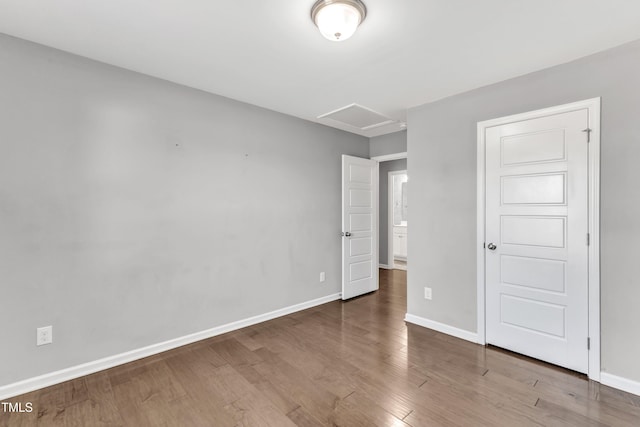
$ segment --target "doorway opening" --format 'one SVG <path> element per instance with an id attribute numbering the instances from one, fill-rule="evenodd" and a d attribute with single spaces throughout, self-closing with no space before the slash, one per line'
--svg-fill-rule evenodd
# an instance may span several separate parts
<path id="1" fill-rule="evenodd" d="M 404 170 L 388 172 L 388 196 L 387 200 L 388 210 L 388 221 L 387 225 L 388 237 L 388 264 L 392 269 L 407 270 L 407 251 L 408 227 L 407 218 L 408 204 L 407 191 L 408 178 L 406 169 Z"/>
<path id="2" fill-rule="evenodd" d="M 379 162 L 379 234 L 379 269 L 397 269 L 406 270 L 408 254 L 406 248 L 408 224 L 406 215 L 408 210 L 408 199 L 407 192 L 408 186 L 407 153 L 403 152 L 371 158 Z M 394 228 L 394 209 L 393 205 L 394 199 L 394 176 L 404 175 L 404 178 L 398 178 L 398 205 L 397 226 Z M 403 198 L 404 196 L 404 221 L 402 218 Z M 394 245 L 394 236 L 397 243 L 403 243 Z M 402 187 L 406 191 L 402 195 Z M 394 251 L 398 256 L 394 258 Z"/>

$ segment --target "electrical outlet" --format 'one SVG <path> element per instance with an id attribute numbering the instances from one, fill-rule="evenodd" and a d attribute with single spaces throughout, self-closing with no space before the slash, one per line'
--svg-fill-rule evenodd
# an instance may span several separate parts
<path id="1" fill-rule="evenodd" d="M 45 327 L 37 328 L 37 346 L 39 346 L 47 344 L 51 344 L 53 339 L 52 334 L 52 326 L 47 326 Z"/>
<path id="2" fill-rule="evenodd" d="M 325 282 L 326 278 L 325 272 L 320 272 L 320 279 L 319 279 L 321 283 L 324 282 Z"/>
<path id="3" fill-rule="evenodd" d="M 428 287 L 425 287 L 424 290 L 424 298 L 428 300 L 432 300 L 432 289 Z"/>

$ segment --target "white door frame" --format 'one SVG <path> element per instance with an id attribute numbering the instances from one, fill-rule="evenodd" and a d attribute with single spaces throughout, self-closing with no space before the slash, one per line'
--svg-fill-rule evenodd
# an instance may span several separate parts
<path id="1" fill-rule="evenodd" d="M 407 152 L 400 152 L 398 153 L 389 154 L 371 157 L 371 160 L 375 160 L 379 162 L 389 161 L 402 159 L 406 159 L 407 157 Z"/>
<path id="2" fill-rule="evenodd" d="M 399 152 L 385 155 L 375 156 L 371 157 L 371 160 L 375 160 L 380 163 L 385 161 L 389 161 L 403 159 L 408 159 L 407 152 Z M 393 263 L 389 264 L 389 257 L 393 255 L 388 255 L 387 261 L 388 265 L 380 264 L 378 259 L 378 268 L 393 269 Z M 377 232 L 378 238 L 378 242 L 376 243 L 379 247 L 379 239 L 380 233 L 379 220 L 378 222 L 378 228 Z M 378 200 L 380 200 L 379 193 L 378 195 Z M 380 187 L 378 184 L 378 192 Z"/>
<path id="3" fill-rule="evenodd" d="M 387 213 L 388 241 L 388 251 L 387 264 L 392 270 L 395 264 L 394 260 L 395 260 L 393 252 L 394 249 L 393 244 L 393 231 L 394 227 L 393 220 L 393 176 L 396 175 L 407 174 L 407 170 L 401 170 L 397 171 L 388 171 L 387 184 L 388 188 L 387 203 L 388 215 Z"/>
<path id="4" fill-rule="evenodd" d="M 600 190 L 600 97 L 515 115 L 479 122 L 477 126 L 477 280 L 477 317 L 478 343 L 485 345 L 486 341 L 485 306 L 486 302 L 485 297 L 485 208 L 485 154 L 486 150 L 485 129 L 518 121 L 533 119 L 554 114 L 564 113 L 578 110 L 587 109 L 589 118 L 590 140 L 588 147 L 588 230 L 590 237 L 590 244 L 588 249 L 589 313 L 588 323 L 590 342 L 588 376 L 591 380 L 600 381 L 601 368 L 600 363 L 600 262 L 600 236 L 599 232 Z"/>

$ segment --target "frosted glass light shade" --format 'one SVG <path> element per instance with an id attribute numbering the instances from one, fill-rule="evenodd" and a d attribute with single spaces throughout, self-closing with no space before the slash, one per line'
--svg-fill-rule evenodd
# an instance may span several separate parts
<path id="1" fill-rule="evenodd" d="M 329 40 L 334 41 L 343 41 L 351 37 L 364 19 L 366 12 L 365 6 L 358 0 L 323 0 L 316 3 L 312 10 L 312 18 L 323 36 Z"/>

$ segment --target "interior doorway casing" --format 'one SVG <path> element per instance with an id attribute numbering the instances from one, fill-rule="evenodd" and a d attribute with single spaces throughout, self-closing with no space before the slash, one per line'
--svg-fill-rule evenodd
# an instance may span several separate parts
<path id="1" fill-rule="evenodd" d="M 601 345 L 600 334 L 600 257 L 599 214 L 600 144 L 600 98 L 591 99 L 486 121 L 479 122 L 477 126 L 477 285 L 477 331 L 478 343 L 486 345 L 486 338 L 485 309 L 486 305 L 485 274 L 485 233 L 486 215 L 485 197 L 486 189 L 485 178 L 486 174 L 485 157 L 486 149 L 485 132 L 487 128 L 514 122 L 528 120 L 555 114 L 587 109 L 589 113 L 589 121 L 590 137 L 588 149 L 588 231 L 590 238 L 588 250 L 588 284 L 589 288 L 588 323 L 590 341 L 588 375 L 591 380 L 600 381 L 600 349 Z"/>
<path id="2" fill-rule="evenodd" d="M 379 162 L 383 162 L 404 159 L 408 159 L 407 152 L 399 152 L 395 153 L 377 156 L 371 157 L 371 160 L 375 160 Z M 389 260 L 393 261 L 393 254 L 390 252 L 388 252 L 387 257 L 387 265 L 380 264 L 378 259 L 378 268 L 393 269 L 393 262 L 389 263 Z M 389 235 L 389 231 L 390 229 L 392 234 L 392 227 L 388 227 L 387 233 L 388 235 L 387 238 L 389 239 L 393 237 L 392 235 Z M 392 248 L 392 242 L 388 241 L 387 245 L 388 251 Z M 378 222 L 378 239 L 380 235 L 380 226 Z M 392 219 L 388 218 L 388 222 L 392 223 Z M 380 243 L 378 240 L 378 246 Z M 407 173 L 407 170 L 404 171 Z"/>

